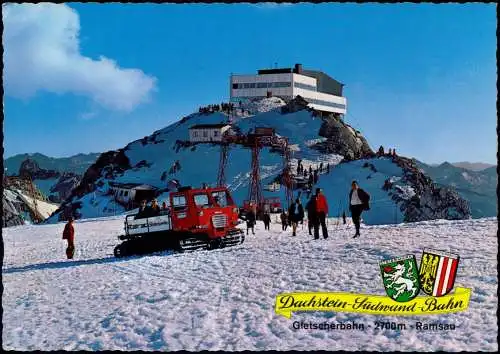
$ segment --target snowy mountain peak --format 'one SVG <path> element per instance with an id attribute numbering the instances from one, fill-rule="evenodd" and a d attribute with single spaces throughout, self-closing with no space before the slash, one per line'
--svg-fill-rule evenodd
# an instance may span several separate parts
<path id="1" fill-rule="evenodd" d="M 275 98 L 266 98 L 243 106 L 232 122 L 232 128 L 245 134 L 257 127 L 273 127 L 278 135 L 288 138 L 293 148 L 291 166 L 295 174 L 295 194 L 306 202 L 308 176 L 302 173 L 297 175 L 297 163 L 300 159 L 304 167 L 319 171 L 317 186 L 323 187 L 330 203 L 335 206 L 346 199 L 351 180 L 364 177 L 363 183 L 369 185 L 368 192 L 388 205 L 384 213 L 372 212 L 366 214 L 366 221 L 373 224 L 423 220 L 437 217 L 454 218 L 468 217 L 467 210 L 447 192 L 433 194 L 432 182 L 409 162 L 395 159 L 377 158 L 361 133 L 338 117 L 324 116 L 307 106 L 307 102 L 299 97 L 287 103 Z M 133 206 L 132 200 L 127 201 L 112 194 L 110 182 L 115 185 L 145 184 L 155 189 L 160 201 L 167 198 L 169 187 L 178 183 L 182 185 L 199 186 L 203 183 L 214 185 L 217 179 L 220 151 L 220 146 L 217 142 L 205 143 L 193 143 L 189 141 L 189 128 L 194 125 L 227 123 L 230 115 L 225 106 L 201 107 L 198 113 L 192 114 L 171 125 L 130 143 L 122 149 L 103 153 L 86 172 L 81 183 L 48 222 L 54 222 L 65 218 L 64 213 L 72 213 L 81 218 L 98 217 L 122 213 Z M 228 165 L 225 172 L 227 184 L 239 206 L 247 198 L 251 171 L 251 151 L 240 145 L 230 146 Z M 265 191 L 264 197 L 280 197 L 285 205 L 284 189 L 267 190 L 266 186 L 280 181 L 283 165 L 283 156 L 279 150 L 263 149 L 260 154 L 260 178 Z M 386 181 L 400 178 L 401 182 L 389 187 L 385 185 Z M 447 203 L 438 203 L 438 198 L 449 198 Z M 395 207 L 399 216 L 394 218 Z M 435 209 L 424 211 L 428 207 Z"/>

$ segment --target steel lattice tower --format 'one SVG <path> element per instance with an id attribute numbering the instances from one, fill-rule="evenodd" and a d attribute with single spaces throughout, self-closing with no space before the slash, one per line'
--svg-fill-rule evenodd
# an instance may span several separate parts
<path id="1" fill-rule="evenodd" d="M 229 149 L 229 143 L 225 142 L 221 143 L 220 155 L 219 168 L 217 180 L 217 186 L 225 186 L 226 183 L 225 170 L 227 166 Z"/>
<path id="2" fill-rule="evenodd" d="M 260 142 L 258 137 L 256 137 L 251 149 L 252 153 L 250 184 L 249 192 L 248 196 L 248 200 L 252 200 L 259 204 L 263 201 L 262 194 L 260 179 L 259 157 L 261 148 Z"/>

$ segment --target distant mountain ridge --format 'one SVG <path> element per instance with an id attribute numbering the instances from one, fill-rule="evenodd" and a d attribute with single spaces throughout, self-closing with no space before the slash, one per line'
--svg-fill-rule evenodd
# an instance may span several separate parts
<path id="1" fill-rule="evenodd" d="M 454 164 L 446 162 L 436 166 L 426 164 L 418 160 L 417 165 L 434 180 L 435 183 L 452 187 L 465 199 L 469 201 L 471 208 L 471 213 L 473 218 L 497 216 L 497 198 L 496 191 L 498 180 L 496 166 L 492 166 L 478 171 L 456 166 Z"/>
<path id="2" fill-rule="evenodd" d="M 496 167 L 496 165 L 480 162 L 470 162 L 465 161 L 461 162 L 456 162 L 452 163 L 446 162 L 439 164 L 433 163 L 435 164 L 425 164 L 432 167 L 437 167 L 443 165 L 449 164 L 456 167 L 462 168 L 473 171 L 482 171 L 489 168 Z"/>
<path id="3" fill-rule="evenodd" d="M 457 167 L 463 168 L 474 171 L 482 171 L 489 168 L 497 166 L 492 164 L 479 162 L 469 162 L 466 161 L 462 162 L 456 162 L 451 164 Z"/>
<path id="4" fill-rule="evenodd" d="M 22 163 L 27 159 L 35 160 L 40 168 L 47 170 L 54 170 L 62 173 L 67 172 L 71 172 L 82 176 L 88 168 L 96 161 L 100 154 L 101 153 L 78 154 L 68 157 L 58 158 L 50 157 L 40 153 L 26 153 L 24 154 L 20 154 L 4 159 L 4 165 L 7 169 L 6 174 L 10 176 L 18 175 Z"/>

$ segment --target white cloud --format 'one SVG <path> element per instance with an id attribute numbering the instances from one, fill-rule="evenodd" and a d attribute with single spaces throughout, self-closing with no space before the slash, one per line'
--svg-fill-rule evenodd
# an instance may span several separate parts
<path id="1" fill-rule="evenodd" d="M 89 97 L 104 107 L 115 110 L 130 111 L 140 104 L 147 101 L 151 92 L 155 90 L 157 78 L 147 75 L 139 69 L 121 69 L 114 60 L 101 56 L 97 61 L 80 54 L 79 39 L 80 24 L 78 13 L 66 5 L 44 4 L 28 4 L 18 5 L 10 4 L 3 7 L 4 32 L 3 36 L 4 50 L 4 85 L 7 95 L 20 98 L 29 98 L 41 90 L 57 93 L 72 93 Z"/>

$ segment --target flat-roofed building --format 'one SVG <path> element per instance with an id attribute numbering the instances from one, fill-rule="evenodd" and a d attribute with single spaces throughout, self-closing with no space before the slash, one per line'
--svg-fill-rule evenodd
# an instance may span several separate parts
<path id="1" fill-rule="evenodd" d="M 243 101 L 272 96 L 279 97 L 287 101 L 292 99 L 299 95 L 309 102 L 309 106 L 320 111 L 336 113 L 340 115 L 346 115 L 347 101 L 343 94 L 343 84 L 332 78 L 323 72 L 315 70 L 304 70 L 301 64 L 296 64 L 294 68 L 264 69 L 258 70 L 257 75 L 231 75 L 230 80 L 230 100 L 236 103 Z"/>
<path id="2" fill-rule="evenodd" d="M 189 127 L 189 136 L 190 142 L 220 142 L 224 133 L 231 128 L 231 125 L 222 123 L 220 124 L 200 124 Z"/>

